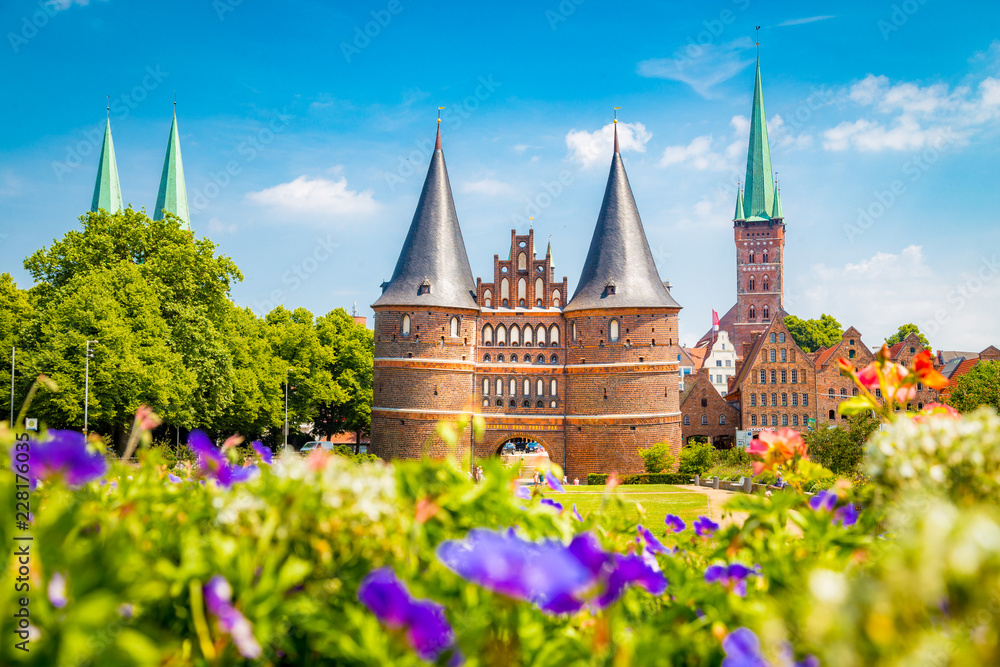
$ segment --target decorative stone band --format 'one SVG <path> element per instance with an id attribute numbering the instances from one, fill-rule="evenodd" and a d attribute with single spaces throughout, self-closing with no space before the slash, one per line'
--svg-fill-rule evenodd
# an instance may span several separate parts
<path id="1" fill-rule="evenodd" d="M 526 415 L 502 413 L 498 414 L 481 414 L 488 426 L 494 423 L 514 420 L 524 423 L 553 424 L 565 420 L 570 423 L 598 423 L 605 420 L 609 423 L 626 424 L 632 421 L 654 420 L 671 422 L 679 420 L 682 413 L 678 412 L 618 414 L 574 415 Z M 448 416 L 465 416 L 471 413 L 466 410 L 427 410 L 403 408 L 392 408 L 372 407 L 373 416 L 399 418 L 403 415 L 410 419 L 435 421 Z"/>
<path id="2" fill-rule="evenodd" d="M 374 366 L 382 368 L 390 368 L 394 367 L 399 368 L 429 368 L 439 370 L 450 370 L 471 373 L 476 365 L 475 361 L 462 361 L 447 359 L 403 358 L 378 357 L 374 359 Z"/>
<path id="3" fill-rule="evenodd" d="M 654 362 L 631 362 L 580 364 L 568 364 L 564 366 L 567 374 L 577 374 L 590 372 L 605 368 L 613 368 L 619 371 L 625 371 L 646 372 L 655 371 L 659 369 L 679 366 L 679 361 L 675 360 L 670 361 Z"/>
<path id="4" fill-rule="evenodd" d="M 681 308 L 679 307 L 645 307 L 641 308 L 629 307 L 622 308 L 608 307 L 601 309 L 583 309 L 564 312 L 564 316 L 569 320 L 591 316 L 592 317 L 605 317 L 612 312 L 617 315 L 640 315 L 644 316 L 651 315 L 659 315 L 678 314 Z"/>

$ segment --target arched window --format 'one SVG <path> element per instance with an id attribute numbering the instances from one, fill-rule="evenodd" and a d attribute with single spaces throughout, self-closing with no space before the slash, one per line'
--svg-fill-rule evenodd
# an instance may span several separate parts
<path id="1" fill-rule="evenodd" d="M 492 291 L 488 289 L 484 293 L 484 306 L 488 308 L 492 307 Z"/>
<path id="2" fill-rule="evenodd" d="M 768 253 L 765 249 L 762 254 L 762 263 L 768 263 Z"/>
<path id="3" fill-rule="evenodd" d="M 501 280 L 500 291 L 500 296 L 502 301 L 506 302 L 509 298 L 509 281 L 506 277 Z"/>
<path id="4" fill-rule="evenodd" d="M 536 407 L 539 408 L 543 408 L 544 406 L 544 402 L 540 400 L 536 402 Z"/>
<path id="5" fill-rule="evenodd" d="M 561 303 L 561 290 L 555 289 L 552 293 L 552 305 L 555 307 L 560 307 Z"/>
<path id="6" fill-rule="evenodd" d="M 750 249 L 749 254 L 749 262 L 747 262 L 751 264 L 755 263 L 755 251 Z"/>
<path id="7" fill-rule="evenodd" d="M 760 384 L 765 384 L 766 382 L 766 372 L 765 368 L 760 370 L 759 378 Z"/>
<path id="8" fill-rule="evenodd" d="M 491 361 L 491 357 L 488 353 L 484 355 L 483 359 L 484 363 L 487 363 Z"/>
<path id="9" fill-rule="evenodd" d="M 514 399 L 510 399 L 509 404 L 510 407 L 516 407 L 516 402 Z"/>
<path id="10" fill-rule="evenodd" d="M 858 396 L 859 394 L 857 386 L 856 388 L 855 386 L 852 390 L 852 395 L 854 396 Z"/>
<path id="11" fill-rule="evenodd" d="M 762 407 L 767 405 L 767 394 L 765 393 L 761 393 L 760 396 L 760 403 Z"/>
<path id="12" fill-rule="evenodd" d="M 762 316 L 764 320 L 770 319 L 769 318 L 769 308 L 766 304 L 764 307 L 763 305 Z"/>
<path id="13" fill-rule="evenodd" d="M 530 325 L 526 325 L 523 329 L 522 333 L 523 337 L 522 345 L 529 348 L 532 344 L 533 334 L 533 330 Z"/>
<path id="14" fill-rule="evenodd" d="M 522 300 L 526 299 L 526 281 L 523 277 L 518 280 L 518 299 Z"/>
<path id="15" fill-rule="evenodd" d="M 497 357 L 497 362 L 499 363 L 503 363 L 505 360 L 505 358 L 503 354 L 498 354 Z"/>
<path id="16" fill-rule="evenodd" d="M 546 330 L 544 325 L 539 324 L 536 330 L 536 339 L 537 345 L 541 347 L 545 346 L 546 342 Z"/>
<path id="17" fill-rule="evenodd" d="M 509 382 L 509 392 L 511 396 L 516 395 L 517 384 L 516 379 L 511 378 Z"/>
<path id="18" fill-rule="evenodd" d="M 835 418 L 835 411 L 831 409 L 830 411 L 829 409 L 828 417 L 830 420 L 834 420 Z"/>
<path id="19" fill-rule="evenodd" d="M 847 396 L 847 393 L 846 388 L 842 388 L 844 387 L 840 388 L 840 396 L 844 398 L 848 397 Z"/>
<path id="20" fill-rule="evenodd" d="M 777 426 L 778 424 L 778 418 L 776 414 L 772 414 L 771 417 L 771 425 L 773 426 Z"/>
<path id="21" fill-rule="evenodd" d="M 762 285 L 763 291 L 768 291 L 769 287 L 769 280 L 768 276 L 764 275 L 762 279 Z"/>
<path id="22" fill-rule="evenodd" d="M 544 298 L 544 281 L 540 277 L 535 280 L 534 296 L 537 302 L 541 302 Z"/>
<path id="23" fill-rule="evenodd" d="M 530 407 L 530 401 L 528 400 L 524 400 L 522 404 L 523 407 L 528 408 Z"/>
<path id="24" fill-rule="evenodd" d="M 558 355 L 554 354 L 550 356 L 550 361 L 553 365 L 554 364 L 558 363 Z"/>
<path id="25" fill-rule="evenodd" d="M 755 280 L 754 276 L 751 275 L 749 278 L 748 285 L 748 290 L 750 291 L 754 291 L 755 289 Z"/>
<path id="26" fill-rule="evenodd" d="M 757 396 L 755 393 L 751 393 L 750 396 L 750 406 L 752 407 L 756 407 L 757 403 L 757 399 L 756 401 Z"/>
<path id="27" fill-rule="evenodd" d="M 792 425 L 794 426 L 798 426 L 799 424 L 799 418 L 798 414 L 793 414 L 792 417 Z"/>
<path id="28" fill-rule="evenodd" d="M 792 369 L 791 372 L 791 383 L 793 384 L 797 384 L 797 369 Z"/>
<path id="29" fill-rule="evenodd" d="M 526 378 L 523 381 L 523 394 L 527 396 L 528 395 L 530 394 L 530 380 Z"/>
<path id="30" fill-rule="evenodd" d="M 510 362 L 513 363 L 517 363 L 518 359 L 517 355 L 516 354 L 512 354 L 510 357 Z"/>
<path id="31" fill-rule="evenodd" d="M 782 393 L 781 396 L 781 405 L 783 406 L 787 406 L 788 404 L 788 397 L 787 393 Z"/>
<path id="32" fill-rule="evenodd" d="M 540 396 L 543 395 L 544 390 L 543 379 L 536 379 L 536 395 Z"/>
<path id="33" fill-rule="evenodd" d="M 787 360 L 787 350 L 785 349 L 781 349 L 780 354 L 780 361 L 782 362 L 786 362 Z"/>
<path id="34" fill-rule="evenodd" d="M 496 406 L 498 407 L 502 407 L 503 405 L 503 400 L 501 399 L 497 399 L 496 402 Z"/>
<path id="35" fill-rule="evenodd" d="M 830 387 L 829 389 L 828 387 L 828 395 L 830 398 L 834 398 L 835 396 L 835 392 L 834 388 Z"/>
<path id="36" fill-rule="evenodd" d="M 782 418 L 782 426 L 788 426 L 788 415 L 783 413 Z"/>
<path id="37" fill-rule="evenodd" d="M 458 317 L 453 316 L 450 320 L 450 333 L 451 337 L 456 338 L 459 336 L 459 321 Z"/>
<path id="38" fill-rule="evenodd" d="M 777 375 L 775 370 L 771 370 L 770 373 L 770 383 L 772 384 L 776 384 L 777 382 Z"/>
<path id="39" fill-rule="evenodd" d="M 403 337 L 410 335 L 411 323 L 411 319 L 409 315 L 403 315 L 401 329 Z"/>
<path id="40" fill-rule="evenodd" d="M 754 305 L 751 304 L 749 307 L 748 314 L 748 319 L 754 320 L 756 316 L 755 309 Z"/>
<path id="41" fill-rule="evenodd" d="M 701 424 L 704 425 L 708 425 L 709 421 L 707 415 L 703 414 L 701 417 Z"/>
<path id="42" fill-rule="evenodd" d="M 756 426 L 757 424 L 757 416 L 755 415 L 751 415 L 751 426 Z"/>
<path id="43" fill-rule="evenodd" d="M 539 354 L 535 362 L 540 364 L 544 363 L 545 359 L 544 355 L 540 354 Z"/>
<path id="44" fill-rule="evenodd" d="M 488 396 L 490 392 L 490 382 L 488 378 L 484 378 L 483 381 L 483 394 L 484 396 Z"/>
<path id="45" fill-rule="evenodd" d="M 769 339 L 770 343 L 776 343 L 777 341 L 776 333 L 772 332 L 771 334 L 770 332 Z"/>
<path id="46" fill-rule="evenodd" d="M 489 346 L 493 344 L 493 327 L 488 324 L 484 326 L 482 333 L 482 341 L 483 345 Z"/>
<path id="47" fill-rule="evenodd" d="M 553 379 L 550 382 L 550 396 L 556 396 L 557 394 L 557 380 Z"/>
<path id="48" fill-rule="evenodd" d="M 719 417 L 719 425 L 726 425 L 726 419 L 724 414 L 720 414 Z"/>
<path id="49" fill-rule="evenodd" d="M 559 341 L 559 329 L 557 325 L 553 325 L 549 331 L 549 338 L 552 345 L 554 346 L 558 345 Z"/>
<path id="50" fill-rule="evenodd" d="M 572 340 L 575 341 L 578 339 L 577 329 L 577 325 L 575 321 L 573 321 L 571 325 L 571 328 Z"/>
<path id="51" fill-rule="evenodd" d="M 852 349 L 853 350 L 849 350 L 849 359 L 854 359 L 856 354 L 856 351 Z"/>
<path id="52" fill-rule="evenodd" d="M 777 393 L 772 393 L 771 396 L 771 406 L 777 406 Z"/>
<path id="53" fill-rule="evenodd" d="M 609 337 L 611 342 L 615 342 L 619 341 L 620 327 L 619 323 L 617 319 L 611 319 L 609 326 Z"/>
<path id="54" fill-rule="evenodd" d="M 771 348 L 770 353 L 770 362 L 775 362 L 776 360 L 776 350 Z"/>
<path id="55" fill-rule="evenodd" d="M 785 333 L 781 331 L 778 335 L 778 342 L 783 343 L 787 342 L 786 341 Z"/>
<path id="56" fill-rule="evenodd" d="M 496 392 L 497 396 L 503 396 L 503 382 L 501 378 L 497 378 L 495 382 Z"/>
<path id="57" fill-rule="evenodd" d="M 792 393 L 791 396 L 791 405 L 794 406 L 798 406 L 798 394 L 796 393 Z"/>
<path id="58" fill-rule="evenodd" d="M 483 403 L 483 407 L 488 407 L 490 406 L 490 402 L 488 398 L 484 398 Z"/>
<path id="59" fill-rule="evenodd" d="M 497 326 L 496 331 L 496 346 L 506 346 L 507 334 L 506 327 L 502 324 Z"/>
<path id="60" fill-rule="evenodd" d="M 520 328 L 516 325 L 512 325 L 508 333 L 509 346 L 519 346 L 520 342 Z"/>
<path id="61" fill-rule="evenodd" d="M 523 251 L 518 254 L 517 260 L 518 270 L 526 270 L 526 255 Z"/>
<path id="62" fill-rule="evenodd" d="M 683 422 L 685 426 L 691 425 L 690 424 L 690 415 L 684 415 Z"/>

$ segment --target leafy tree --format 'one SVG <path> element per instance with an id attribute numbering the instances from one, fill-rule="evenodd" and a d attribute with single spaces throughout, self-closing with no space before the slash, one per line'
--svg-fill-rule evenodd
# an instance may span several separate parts
<path id="1" fill-rule="evenodd" d="M 961 412 L 969 412 L 983 405 L 990 406 L 1000 413 L 1000 361 L 978 361 L 971 370 L 958 378 L 956 387 L 947 399 L 947 403 Z"/>
<path id="2" fill-rule="evenodd" d="M 27 291 L 19 289 L 10 274 L 0 272 L 0 359 L 9 359 L 13 346 L 21 347 L 20 335 L 33 316 L 33 307 Z M 1 361 L 3 368 L 0 372 L 0 421 L 10 416 L 10 396 L 8 392 L 11 378 L 9 366 Z M 15 396 L 15 409 L 20 407 Z"/>
<path id="3" fill-rule="evenodd" d="M 321 408 L 319 417 L 315 422 L 316 431 L 326 436 L 347 431 L 356 433 L 358 442 L 362 435 L 370 432 L 373 383 L 374 340 L 372 331 L 354 321 L 342 307 L 317 320 L 316 327 L 322 344 L 334 350 L 334 366 L 332 370 L 336 383 L 342 391 L 339 401 L 326 403 Z"/>
<path id="4" fill-rule="evenodd" d="M 644 460 L 646 473 L 658 473 L 665 470 L 672 471 L 676 462 L 676 458 L 673 455 L 668 445 L 664 443 L 657 443 L 649 448 L 639 450 L 639 454 Z"/>
<path id="5" fill-rule="evenodd" d="M 701 475 L 711 467 L 714 456 L 715 449 L 712 445 L 706 442 L 697 442 L 686 446 L 681 449 L 679 462 L 678 473 L 688 475 Z"/>
<path id="6" fill-rule="evenodd" d="M 851 476 L 858 471 L 862 460 L 867 440 L 879 427 L 879 420 L 869 412 L 854 414 L 848 420 L 846 426 L 825 426 L 810 432 L 804 438 L 807 444 L 810 458 L 838 475 Z"/>
<path id="7" fill-rule="evenodd" d="M 900 326 L 897 332 L 891 336 L 885 339 L 885 343 L 890 347 L 905 340 L 911 333 L 916 334 L 920 342 L 926 349 L 930 350 L 931 348 L 927 338 L 919 330 L 918 326 L 912 323 L 908 323 Z"/>
<path id="8" fill-rule="evenodd" d="M 822 347 L 831 347 L 842 339 L 843 329 L 840 323 L 834 317 L 823 313 L 819 319 L 802 319 L 792 315 L 786 316 L 783 321 L 798 346 L 805 352 L 813 352 Z"/>

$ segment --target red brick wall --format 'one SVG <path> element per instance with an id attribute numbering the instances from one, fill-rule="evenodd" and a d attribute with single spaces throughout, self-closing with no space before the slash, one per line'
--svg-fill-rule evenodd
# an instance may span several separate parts
<path id="1" fill-rule="evenodd" d="M 740 412 L 723 399 L 711 383 L 706 369 L 701 369 L 687 380 L 692 387 L 684 393 L 684 402 L 679 406 L 682 413 L 682 425 L 681 429 L 682 443 L 686 443 L 691 436 L 707 436 L 710 442 L 714 444 L 721 439 L 733 444 L 735 440 L 735 433 L 740 423 Z M 702 415 L 707 416 L 708 424 L 702 424 Z M 720 424 L 720 414 L 725 418 L 725 424 Z"/>

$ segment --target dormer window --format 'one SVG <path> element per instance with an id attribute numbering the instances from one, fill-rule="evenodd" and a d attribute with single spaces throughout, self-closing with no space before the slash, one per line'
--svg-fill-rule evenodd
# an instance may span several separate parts
<path id="1" fill-rule="evenodd" d="M 425 277 L 422 283 L 418 287 L 418 295 L 431 294 L 431 284 L 429 280 Z"/>
<path id="2" fill-rule="evenodd" d="M 604 292 L 604 296 L 608 296 L 616 294 L 616 286 L 613 280 L 609 280 L 607 284 L 606 284 Z"/>

